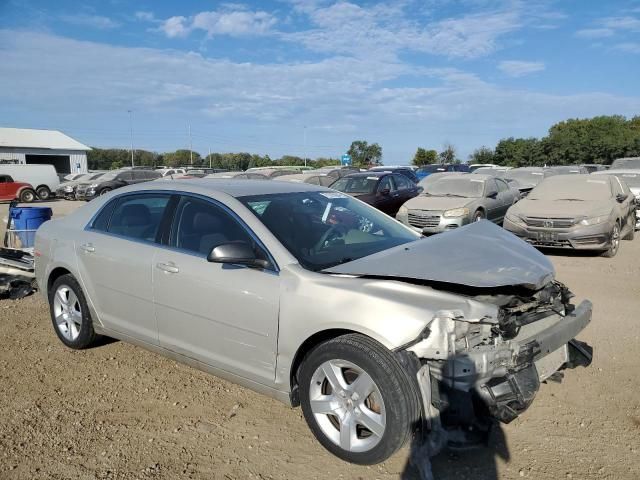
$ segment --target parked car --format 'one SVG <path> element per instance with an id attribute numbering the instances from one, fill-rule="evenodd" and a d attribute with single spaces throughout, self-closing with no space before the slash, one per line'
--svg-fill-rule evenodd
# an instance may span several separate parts
<path id="1" fill-rule="evenodd" d="M 640 157 L 623 157 L 625 158 L 620 158 L 613 161 L 610 168 L 613 169 L 640 169 Z"/>
<path id="2" fill-rule="evenodd" d="M 471 171 L 471 173 L 479 174 L 488 175 L 495 177 L 504 178 L 506 172 L 512 169 L 512 167 L 506 167 L 497 166 L 493 167 L 479 167 Z"/>
<path id="3" fill-rule="evenodd" d="M 334 183 L 337 180 L 335 178 L 323 173 L 319 173 L 315 170 L 302 173 L 279 176 L 275 179 L 279 181 L 299 182 L 311 184 L 316 185 L 326 186 L 327 187 Z"/>
<path id="4" fill-rule="evenodd" d="M 468 167 L 470 173 L 472 173 L 478 169 L 481 168 L 486 168 L 486 169 L 499 167 L 498 165 L 494 164 L 489 164 L 477 163 L 475 164 L 469 164 Z"/>
<path id="5" fill-rule="evenodd" d="M 37 197 L 42 200 L 48 200 L 56 190 L 60 182 L 59 178 L 53 165 L 35 164 L 0 164 L 0 174 L 10 175 L 15 181 L 26 183 L 34 187 Z"/>
<path id="6" fill-rule="evenodd" d="M 207 175 L 218 173 L 228 172 L 226 169 L 206 168 L 200 167 L 196 168 L 188 169 L 184 175 L 191 177 L 202 178 Z"/>
<path id="7" fill-rule="evenodd" d="M 631 192 L 635 197 L 636 219 L 636 230 L 640 228 L 640 170 L 628 169 L 630 170 L 618 169 L 612 169 L 594 172 L 594 175 L 613 175 L 628 186 Z"/>
<path id="8" fill-rule="evenodd" d="M 391 216 L 395 216 L 402 205 L 408 200 L 418 195 L 420 191 L 419 187 L 403 175 L 395 173 L 369 171 L 349 175 L 341 178 L 331 184 L 330 188 L 357 198 Z"/>
<path id="9" fill-rule="evenodd" d="M 323 173 L 335 179 L 348 175 L 352 173 L 356 173 L 360 172 L 360 169 L 356 167 L 346 166 L 340 167 L 323 167 L 312 171 L 318 173 Z"/>
<path id="10" fill-rule="evenodd" d="M 636 220 L 635 198 L 627 185 L 614 176 L 575 175 L 548 178 L 535 187 L 528 197 L 509 209 L 504 224 L 504 228 L 536 246 L 592 250 L 601 250 L 604 256 L 611 257 L 616 255 L 621 239 L 633 239 L 635 230 Z"/>
<path id="11" fill-rule="evenodd" d="M 422 179 L 434 173 L 445 172 L 469 172 L 469 166 L 464 164 L 446 164 L 436 164 L 426 165 L 417 169 L 415 172 L 419 179 Z"/>
<path id="12" fill-rule="evenodd" d="M 95 172 L 93 173 L 88 173 L 79 175 L 75 177 L 75 180 L 63 182 L 59 185 L 56 191 L 56 197 L 63 198 L 69 200 L 75 200 L 75 191 L 77 186 L 82 183 L 90 182 L 97 179 L 101 176 L 107 172 Z"/>
<path id="13" fill-rule="evenodd" d="M 252 172 L 263 173 L 264 170 L 272 171 L 275 170 L 283 170 L 294 171 L 295 173 L 299 173 L 303 171 L 312 170 L 315 168 L 308 166 L 291 165 L 287 166 L 277 165 L 275 166 L 253 167 L 246 169 L 247 172 Z"/>
<path id="14" fill-rule="evenodd" d="M 410 179 L 413 183 L 417 184 L 420 180 L 412 168 L 404 167 L 391 167 L 380 166 L 376 167 L 369 168 L 369 172 L 386 172 L 404 175 L 406 178 Z"/>
<path id="15" fill-rule="evenodd" d="M 10 175 L 0 174 L 0 201 L 8 201 L 19 200 L 20 202 L 27 203 L 33 202 L 37 197 L 32 185 L 25 182 L 16 182 Z"/>
<path id="16" fill-rule="evenodd" d="M 423 234 L 431 234 L 445 232 L 473 222 L 487 219 L 495 223 L 501 223 L 509 207 L 519 200 L 520 196 L 518 189 L 509 186 L 506 182 L 501 179 L 478 174 L 447 175 L 425 187 L 424 192 L 415 198 L 407 202 L 400 208 L 396 218 L 406 225 Z"/>
<path id="17" fill-rule="evenodd" d="M 260 174 L 272 179 L 280 176 L 287 175 L 297 174 L 302 172 L 302 170 L 298 169 L 279 168 L 273 167 L 275 168 L 251 168 L 246 170 L 246 173 L 255 173 Z"/>
<path id="18" fill-rule="evenodd" d="M 581 165 L 561 165 L 557 166 L 552 166 L 546 167 L 550 170 L 558 174 L 562 175 L 573 174 L 588 174 L 591 172 L 587 168 Z"/>
<path id="19" fill-rule="evenodd" d="M 155 170 L 156 172 L 160 173 L 162 177 L 176 175 L 185 175 L 186 173 L 186 169 L 180 168 L 160 168 Z"/>
<path id="20" fill-rule="evenodd" d="M 434 173 L 420 180 L 418 186 L 422 188 L 423 191 L 428 188 L 428 186 L 440 179 L 446 176 L 455 176 L 468 175 L 468 172 L 456 172 L 450 171 L 448 172 L 440 172 Z"/>
<path id="21" fill-rule="evenodd" d="M 157 179 L 161 177 L 160 173 L 153 170 L 145 169 L 125 169 L 112 171 L 105 173 L 98 178 L 90 181 L 81 183 L 76 186 L 75 198 L 78 200 L 84 200 L 88 201 L 98 196 L 106 194 L 114 190 L 125 186 Z"/>
<path id="22" fill-rule="evenodd" d="M 205 178 L 240 179 L 267 180 L 270 178 L 260 173 L 251 172 L 235 171 L 231 172 L 221 172 L 207 175 L 203 178 Z"/>
<path id="23" fill-rule="evenodd" d="M 86 175 L 88 175 L 88 173 L 71 173 L 69 174 L 58 174 L 59 178 L 62 175 L 62 178 L 59 180 L 62 182 L 74 181 L 77 180 Z"/>
<path id="24" fill-rule="evenodd" d="M 421 425 L 424 438 L 446 438 L 443 429 L 462 447 L 477 441 L 496 419 L 507 423 L 525 413 L 543 382 L 558 370 L 591 363 L 591 347 L 574 339 L 591 320 L 592 305 L 588 300 L 572 306 L 570 290 L 554 280 L 554 267 L 542 253 L 488 222 L 480 222 L 428 240 L 373 208 L 340 192 L 302 183 L 253 181 L 177 181 L 130 186 L 99 198 L 67 216 L 44 223 L 36 232 L 36 279 L 49 304 L 53 327 L 62 344 L 75 349 L 90 347 L 98 335 L 120 338 L 301 408 L 312 432 L 326 449 L 346 461 L 362 464 L 380 463 L 399 449 Z"/>
<path id="25" fill-rule="evenodd" d="M 559 174 L 555 171 L 544 167 L 521 167 L 519 168 L 514 168 L 504 172 L 503 177 L 505 179 L 515 180 L 518 182 L 520 191 L 522 197 L 526 196 L 531 190 L 545 178 Z"/>
<path id="26" fill-rule="evenodd" d="M 602 171 L 606 171 L 609 167 L 608 165 L 598 164 L 582 164 L 581 167 L 584 167 L 587 171 L 588 173 L 592 173 Z"/>

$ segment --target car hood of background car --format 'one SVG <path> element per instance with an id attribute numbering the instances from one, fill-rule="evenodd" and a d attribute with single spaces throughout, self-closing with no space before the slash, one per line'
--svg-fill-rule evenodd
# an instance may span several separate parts
<path id="1" fill-rule="evenodd" d="M 555 272 L 552 264 L 544 255 L 525 242 L 487 220 L 478 222 L 447 232 L 391 248 L 366 257 L 326 269 L 324 272 L 329 273 L 431 281 L 481 288 L 490 288 L 510 286 L 521 286 L 532 289 L 540 289 L 554 278 Z"/>
<path id="2" fill-rule="evenodd" d="M 448 197 L 444 196 L 431 196 L 423 194 L 408 201 L 404 206 L 409 209 L 437 211 L 443 211 L 463 207 L 473 202 L 476 198 L 453 197 L 453 196 Z"/>
<path id="3" fill-rule="evenodd" d="M 535 200 L 527 198 L 513 205 L 511 212 L 518 215 L 537 217 L 556 217 L 560 218 L 597 216 L 609 213 L 613 206 L 613 201 L 599 200 L 595 201 L 591 200 L 576 201 L 566 200 Z"/>

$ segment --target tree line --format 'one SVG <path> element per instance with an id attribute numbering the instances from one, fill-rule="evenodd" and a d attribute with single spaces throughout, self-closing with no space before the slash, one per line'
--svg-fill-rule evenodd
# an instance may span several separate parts
<path id="1" fill-rule="evenodd" d="M 511 137 L 500 140 L 494 148 L 483 146 L 476 149 L 468 158 L 468 163 L 489 163 L 516 167 L 540 165 L 558 165 L 592 163 L 609 164 L 615 159 L 626 156 L 640 156 L 640 115 L 628 119 L 622 115 L 600 116 L 588 119 L 571 119 L 552 125 L 547 136 L 540 138 L 517 138 Z M 268 156 L 244 152 L 234 153 L 214 153 L 204 156 L 195 151 L 181 149 L 173 152 L 160 153 L 143 150 L 134 150 L 134 164 L 138 166 L 160 166 L 175 167 L 180 166 L 209 167 L 230 170 L 244 170 L 253 167 L 294 165 L 299 166 L 305 165 L 305 158 L 288 154 L 274 160 Z M 89 168 L 93 170 L 107 170 L 131 165 L 131 151 L 123 149 L 105 149 L 95 148 L 87 153 Z M 354 140 L 347 151 L 351 157 L 353 166 L 368 167 L 382 164 L 382 147 L 377 143 L 372 143 L 362 140 Z M 436 163 L 461 163 L 454 145 L 446 144 L 441 151 L 419 147 L 411 162 L 418 166 Z M 331 165 L 340 165 L 340 158 L 322 157 L 306 160 L 307 165 L 315 168 Z"/>

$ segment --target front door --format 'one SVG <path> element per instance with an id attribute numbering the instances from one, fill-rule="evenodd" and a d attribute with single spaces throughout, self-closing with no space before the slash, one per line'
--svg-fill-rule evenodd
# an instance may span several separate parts
<path id="1" fill-rule="evenodd" d="M 184 195 L 176 210 L 169 248 L 159 250 L 153 259 L 154 297 L 161 346 L 216 367 L 264 384 L 274 381 L 277 344 L 280 280 L 277 271 L 267 269 L 261 270 L 235 265 L 208 262 L 207 256 L 213 248 L 224 243 L 237 242 L 249 243 L 266 258 L 266 253 L 242 223 L 223 207 L 210 200 Z"/>
<path id="2" fill-rule="evenodd" d="M 103 325 L 108 328 L 153 344 L 157 344 L 157 327 L 153 303 L 152 274 L 152 262 L 157 246 L 156 239 L 164 212 L 170 197 L 165 193 L 126 194 L 107 203 L 88 228 L 80 232 L 74 241 L 81 282 Z"/>

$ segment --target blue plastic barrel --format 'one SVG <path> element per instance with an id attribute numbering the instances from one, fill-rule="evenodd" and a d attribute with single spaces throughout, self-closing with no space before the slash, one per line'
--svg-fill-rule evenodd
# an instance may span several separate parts
<path id="1" fill-rule="evenodd" d="M 47 207 L 10 207 L 9 214 L 11 219 L 12 229 L 17 231 L 16 233 L 21 243 L 23 248 L 33 247 L 35 239 L 35 230 L 41 225 L 52 217 L 52 209 Z"/>

